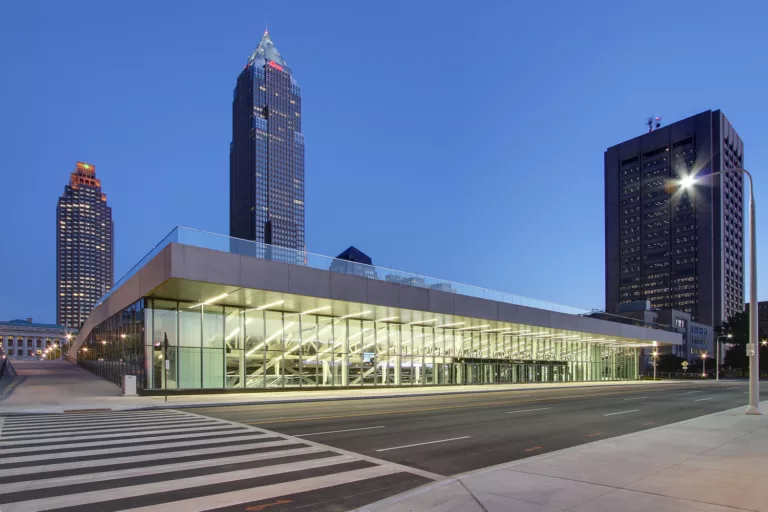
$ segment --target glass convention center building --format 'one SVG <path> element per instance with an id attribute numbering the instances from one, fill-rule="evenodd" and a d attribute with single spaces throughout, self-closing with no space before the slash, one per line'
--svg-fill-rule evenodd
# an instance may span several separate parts
<path id="1" fill-rule="evenodd" d="M 148 254 L 99 301 L 80 330 L 67 357 L 109 381 L 120 383 L 123 375 L 136 375 L 139 389 L 146 394 L 154 391 L 235 390 L 240 391 L 285 388 L 353 388 L 363 386 L 414 386 L 616 380 L 638 379 L 640 347 L 682 344 L 681 335 L 670 330 L 612 322 L 586 316 L 590 312 L 510 294 L 184 228 L 177 227 Z"/>

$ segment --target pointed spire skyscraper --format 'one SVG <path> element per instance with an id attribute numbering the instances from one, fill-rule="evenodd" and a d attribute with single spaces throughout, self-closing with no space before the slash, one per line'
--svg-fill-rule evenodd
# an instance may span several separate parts
<path id="1" fill-rule="evenodd" d="M 238 78 L 233 100 L 233 131 L 230 149 L 230 236 L 303 251 L 305 243 L 304 218 L 304 141 L 301 129 L 301 95 L 299 86 L 286 62 L 265 30 L 260 42 L 249 58 Z"/>
<path id="2" fill-rule="evenodd" d="M 267 30 L 266 29 L 259 44 L 250 57 L 248 61 L 249 65 L 255 62 L 262 65 L 268 61 L 272 61 L 278 64 L 290 73 L 290 69 L 272 41 Z"/>

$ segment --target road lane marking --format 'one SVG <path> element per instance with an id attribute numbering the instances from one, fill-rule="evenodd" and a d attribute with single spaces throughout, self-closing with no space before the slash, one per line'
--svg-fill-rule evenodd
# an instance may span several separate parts
<path id="1" fill-rule="evenodd" d="M 642 397 L 637 397 L 627 398 L 623 399 L 626 401 L 631 400 L 645 399 L 649 397 L 644 396 Z"/>
<path id="2" fill-rule="evenodd" d="M 542 449 L 544 448 L 541 446 L 535 446 L 522 450 L 525 452 L 531 452 Z"/>
<path id="3" fill-rule="evenodd" d="M 707 398 L 696 399 L 693 401 L 699 401 L 712 400 L 712 398 L 711 397 Z"/>
<path id="4" fill-rule="evenodd" d="M 489 402 L 477 404 L 466 404 L 446 406 L 428 407 L 413 409 L 402 409 L 390 411 L 375 411 L 371 412 L 324 416 L 315 416 L 286 419 L 281 418 L 273 420 L 251 421 L 252 422 L 242 421 L 238 423 L 249 425 L 267 425 L 284 423 L 358 417 L 400 414 L 405 414 L 443 410 L 464 409 L 476 407 L 481 407 L 550 401 L 577 399 L 583 398 L 586 399 L 597 397 L 623 395 L 628 393 L 620 392 L 615 393 L 609 393 L 576 395 L 560 397 L 551 397 L 535 398 L 526 400 L 512 401 Z M 673 386 L 666 388 L 652 390 L 660 392 L 674 390 Z M 238 407 L 236 406 L 231 408 L 251 408 L 254 406 L 244 406 Z"/>
<path id="5" fill-rule="evenodd" d="M 432 441 L 420 443 L 405 445 L 374 450 L 377 452 L 380 452 L 413 447 L 432 444 L 452 441 L 470 438 L 472 436 L 463 436 L 459 437 L 447 439 Z"/>
<path id="6" fill-rule="evenodd" d="M 507 414 L 511 414 L 529 412 L 545 410 L 551 409 L 551 407 L 546 407 L 544 408 L 540 408 L 523 410 L 509 411 L 508 410 Z"/>
<path id="7" fill-rule="evenodd" d="M 252 506 L 244 509 L 249 512 L 257 511 L 261 511 L 268 507 L 271 507 L 291 503 L 293 500 L 287 500 L 279 499 L 273 502 L 260 505 Z"/>
<path id="8" fill-rule="evenodd" d="M 302 434 L 294 434 L 293 437 L 303 437 L 317 435 L 338 433 L 347 432 L 366 430 L 382 428 L 385 428 L 385 426 L 373 426 L 369 427 L 339 430 Z"/>
<path id="9" fill-rule="evenodd" d="M 588 434 L 587 437 L 593 437 L 598 436 L 602 434 L 601 432 L 594 432 L 596 433 Z"/>
<path id="10" fill-rule="evenodd" d="M 694 390 L 696 391 L 691 391 L 684 393 L 687 394 L 695 393 L 699 393 L 702 391 L 700 390 Z"/>
<path id="11" fill-rule="evenodd" d="M 608 416 L 617 415 L 635 412 L 637 412 L 640 410 L 628 410 L 630 411 L 625 411 L 612 413 L 606 414 L 603 416 Z"/>

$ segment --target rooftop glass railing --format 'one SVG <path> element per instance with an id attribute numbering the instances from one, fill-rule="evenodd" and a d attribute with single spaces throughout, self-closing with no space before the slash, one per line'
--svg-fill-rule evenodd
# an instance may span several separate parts
<path id="1" fill-rule="evenodd" d="M 99 305 L 165 247 L 172 242 L 181 244 L 277 261 L 388 282 L 440 291 L 563 313 L 578 315 L 590 314 L 591 310 L 567 306 L 547 301 L 539 300 L 518 295 L 381 267 L 343 260 L 307 252 L 295 250 L 193 229 L 184 227 L 176 227 L 116 283 L 112 289 L 98 301 Z"/>

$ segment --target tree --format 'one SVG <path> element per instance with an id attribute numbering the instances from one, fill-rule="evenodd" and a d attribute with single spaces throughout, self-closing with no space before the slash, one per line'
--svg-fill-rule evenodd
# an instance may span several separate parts
<path id="1" fill-rule="evenodd" d="M 657 372 L 683 372 L 682 362 L 686 360 L 685 358 L 672 354 L 662 354 L 658 358 Z"/>
<path id="2" fill-rule="evenodd" d="M 733 337 L 727 340 L 727 344 L 731 345 L 731 348 L 726 350 L 722 366 L 741 370 L 745 372 L 749 370 L 749 358 L 746 353 L 746 345 L 749 341 L 749 310 L 737 313 L 715 328 L 715 336 L 722 336 L 730 334 Z M 760 367 L 761 373 L 768 371 L 768 348 L 757 341 L 760 352 Z"/>

